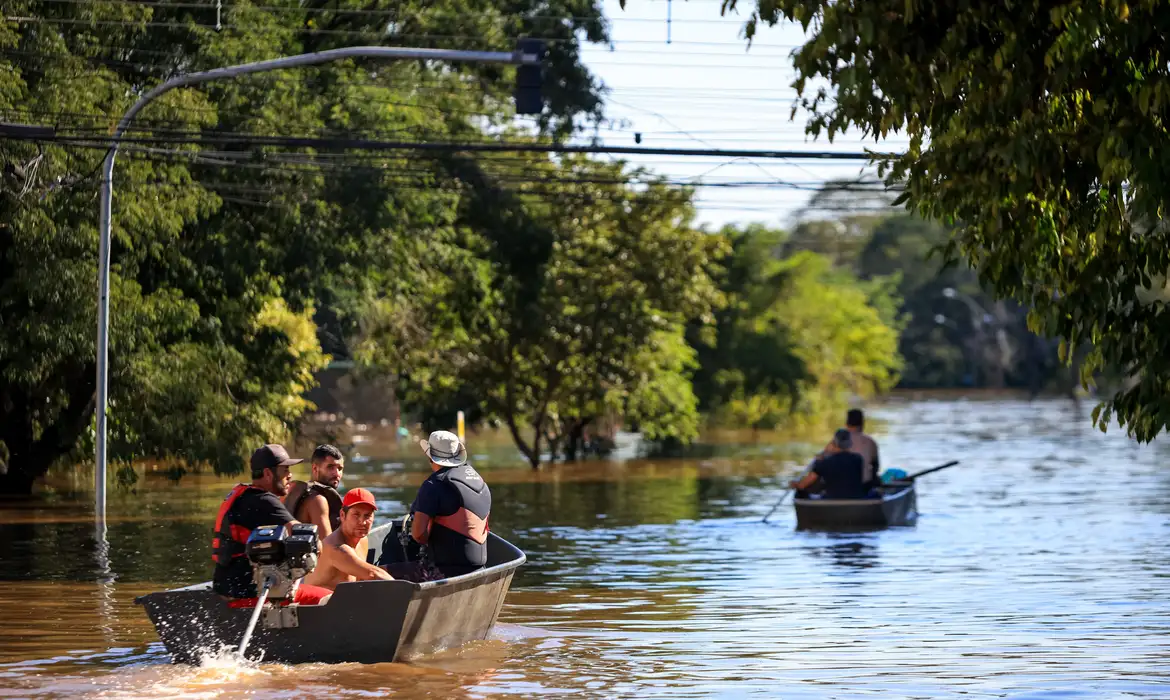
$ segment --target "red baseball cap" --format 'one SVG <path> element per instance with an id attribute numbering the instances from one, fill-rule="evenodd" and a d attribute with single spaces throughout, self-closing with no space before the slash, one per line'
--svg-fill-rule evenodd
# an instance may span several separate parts
<path id="1" fill-rule="evenodd" d="M 366 504 L 377 510 L 375 499 L 371 492 L 361 487 L 349 490 L 345 495 L 343 501 L 343 507 L 346 508 L 359 503 Z"/>

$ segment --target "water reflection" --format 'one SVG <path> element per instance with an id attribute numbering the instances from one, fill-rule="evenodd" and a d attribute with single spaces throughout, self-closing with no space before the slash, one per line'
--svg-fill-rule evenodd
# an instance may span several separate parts
<path id="1" fill-rule="evenodd" d="M 824 546 L 803 546 L 806 553 L 824 563 L 845 569 L 860 570 L 871 569 L 879 565 L 878 548 L 875 544 L 858 541 L 850 541 L 831 544 Z"/>
<path id="2" fill-rule="evenodd" d="M 508 465 L 504 447 L 474 446 L 496 498 L 491 527 L 526 550 L 530 562 L 518 575 L 492 639 L 404 664 L 287 667 L 216 659 L 199 668 L 171 666 L 134 596 L 209 577 L 208 526 L 230 480 L 196 475 L 177 484 L 153 479 L 133 497 L 111 493 L 109 536 L 114 584 L 95 584 L 102 568 L 87 504 L 64 496 L 0 512 L 0 618 L 19 623 L 0 626 L 0 695 L 52 697 L 91 693 L 110 697 L 211 696 L 223 693 L 286 697 L 386 694 L 402 697 L 568 694 L 596 697 L 1166 697 L 1170 612 L 1163 602 L 1170 573 L 1170 475 L 1164 469 L 1167 445 L 1136 446 L 1117 434 L 1085 429 L 1088 406 L 1075 416 L 1065 402 L 961 401 L 894 404 L 878 412 L 888 428 L 880 434 L 884 462 L 912 471 L 959 457 L 962 466 L 923 478 L 918 487 L 920 518 L 915 527 L 856 533 L 796 531 L 790 503 L 761 523 L 801 460 L 749 442 L 690 460 L 601 462 L 533 471 Z M 388 514 L 401 511 L 427 473 L 420 459 L 406 452 L 378 457 L 370 442 L 361 444 L 370 461 L 347 469 L 347 485 L 371 488 Z"/>

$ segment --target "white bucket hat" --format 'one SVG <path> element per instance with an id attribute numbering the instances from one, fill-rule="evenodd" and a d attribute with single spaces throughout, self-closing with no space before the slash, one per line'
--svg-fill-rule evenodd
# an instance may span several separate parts
<path id="1" fill-rule="evenodd" d="M 436 431 L 431 433 L 428 440 L 420 440 L 420 446 L 431 461 L 441 466 L 450 467 L 456 467 L 464 465 L 467 461 L 466 448 L 456 435 L 448 431 Z"/>

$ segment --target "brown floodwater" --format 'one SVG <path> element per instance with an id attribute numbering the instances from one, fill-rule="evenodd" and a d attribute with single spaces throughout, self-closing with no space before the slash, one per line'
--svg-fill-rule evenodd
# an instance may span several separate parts
<path id="1" fill-rule="evenodd" d="M 173 665 L 134 596 L 209 578 L 208 534 L 216 507 L 233 479 L 191 474 L 177 482 L 149 473 L 131 491 L 110 491 L 108 563 L 98 552 L 84 476 L 51 480 L 47 494 L 29 503 L 0 505 L 0 697 L 164 698 L 365 696 L 478 698 L 498 695 L 614 697 L 1170 698 L 1170 469 L 1166 444 L 1137 445 L 1116 430 L 1104 435 L 1089 426 L 1088 405 L 1049 401 L 947 399 L 895 402 L 874 410 L 884 464 L 912 471 L 957 458 L 963 465 L 924 477 L 919 486 L 920 521 L 913 527 L 861 533 L 798 532 L 787 503 L 766 525 L 759 523 L 810 452 L 808 445 L 774 444 L 766 436 L 726 435 L 696 458 L 653 461 L 636 459 L 628 446 L 617 459 L 528 470 L 499 438 L 471 436 L 471 453 L 494 493 L 492 528 L 527 553 L 491 638 L 404 663 L 283 666 L 209 656 L 201 666 Z M 380 429 L 357 428 L 344 487 L 369 487 L 387 516 L 401 514 L 427 472 L 413 441 L 388 442 Z"/>

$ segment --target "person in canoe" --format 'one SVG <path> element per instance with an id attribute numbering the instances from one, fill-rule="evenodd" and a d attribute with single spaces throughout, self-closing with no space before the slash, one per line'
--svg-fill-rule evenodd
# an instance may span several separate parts
<path id="1" fill-rule="evenodd" d="M 288 492 L 291 467 L 305 460 L 292 458 L 281 444 L 269 444 L 255 450 L 250 459 L 251 484 L 238 483 L 220 505 L 213 533 L 212 558 L 215 563 L 212 588 L 217 594 L 236 599 L 232 605 L 247 607 L 250 599 L 252 606 L 258 594 L 253 578 L 252 566 L 245 554 L 245 546 L 253 529 L 268 525 L 283 525 L 287 528 L 297 523 L 281 501 Z M 308 605 L 326 603 L 331 592 L 320 587 L 301 585 L 295 594 L 295 602 Z"/>
<path id="2" fill-rule="evenodd" d="M 317 586 L 333 591 L 340 582 L 375 580 L 393 580 L 392 576 L 380 567 L 367 563 L 368 537 L 377 507 L 373 495 L 365 488 L 356 488 L 347 492 L 343 501 L 339 527 L 323 540 L 317 566 L 303 579 L 303 585 Z"/>
<path id="3" fill-rule="evenodd" d="M 796 490 L 796 498 L 807 498 L 809 494 L 807 490 L 819 481 L 823 486 L 823 497 L 830 499 L 857 499 L 870 497 L 870 487 L 864 478 L 865 472 L 865 459 L 858 453 L 853 451 L 853 434 L 850 430 L 844 428 L 837 430 L 832 441 L 826 447 L 822 455 L 814 461 L 809 471 L 801 479 L 790 482 L 790 486 Z"/>
<path id="4" fill-rule="evenodd" d="M 865 468 L 863 476 L 863 480 L 867 485 L 876 486 L 879 481 L 878 476 L 880 468 L 878 443 L 873 438 L 864 432 L 864 415 L 861 409 L 851 409 L 847 412 L 845 427 L 851 434 L 852 445 L 848 450 L 863 456 Z M 833 445 L 831 440 L 827 449 Z"/>
<path id="5" fill-rule="evenodd" d="M 340 485 L 344 469 L 344 456 L 338 448 L 332 445 L 319 445 L 310 456 L 311 470 L 310 482 L 293 481 L 284 500 L 286 507 L 298 521 L 317 525 L 319 539 L 323 540 L 339 526 L 343 500 L 337 489 Z"/>
<path id="6" fill-rule="evenodd" d="M 430 461 L 432 473 L 420 487 L 401 532 L 401 547 L 389 542 L 383 545 L 384 555 L 396 550 L 402 552 L 408 561 L 396 561 L 388 557 L 384 565 L 396 577 L 416 581 L 434 580 L 462 575 L 482 568 L 487 563 L 487 544 L 488 522 L 491 506 L 491 492 L 483 478 L 467 461 L 466 448 L 456 435 L 448 431 L 435 431 L 419 445 Z"/>

